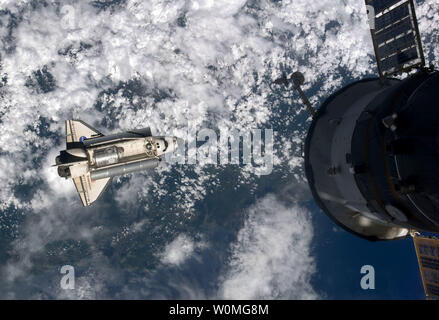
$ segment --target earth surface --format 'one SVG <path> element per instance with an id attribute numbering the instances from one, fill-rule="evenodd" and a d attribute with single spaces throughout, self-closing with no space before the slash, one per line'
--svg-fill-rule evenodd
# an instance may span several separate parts
<path id="1" fill-rule="evenodd" d="M 302 146 L 311 118 L 295 93 L 272 83 L 284 73 L 302 72 L 306 78 L 303 88 L 316 108 L 331 94 L 354 80 L 377 76 L 364 1 L 253 0 L 49 1 L 0 1 L 0 299 L 216 299 L 315 299 L 359 296 L 359 269 L 369 261 L 354 258 L 364 249 L 373 261 L 387 258 L 384 249 L 356 239 L 334 225 L 316 206 L 308 189 L 303 167 Z M 150 126 L 154 135 L 175 135 L 191 143 L 197 138 L 192 133 L 208 127 L 220 135 L 236 130 L 246 134 L 254 129 L 274 130 L 273 169 L 269 175 L 261 175 L 260 164 L 216 165 L 199 161 L 195 164 L 172 164 L 164 162 L 158 169 L 115 178 L 103 196 L 93 206 L 84 208 L 71 181 L 59 178 L 53 165 L 60 150 L 65 148 L 65 119 L 81 119 L 106 134 Z M 439 64 L 439 10 L 436 1 L 417 1 L 417 11 L 426 57 L 429 63 Z M 411 280 L 409 289 L 390 289 L 372 297 L 422 297 L 422 292 L 409 242 L 385 244 L 387 252 L 398 252 L 400 259 L 411 260 L 407 272 Z M 61 289 L 61 268 L 66 264 L 75 268 L 75 290 Z M 389 276 L 385 286 L 405 285 Z M 200 153 L 207 152 L 206 144 L 196 143 Z M 383 266 L 384 274 L 391 275 L 391 270 Z M 341 261 L 356 261 L 341 267 Z M 352 279 L 352 284 L 340 283 Z"/>

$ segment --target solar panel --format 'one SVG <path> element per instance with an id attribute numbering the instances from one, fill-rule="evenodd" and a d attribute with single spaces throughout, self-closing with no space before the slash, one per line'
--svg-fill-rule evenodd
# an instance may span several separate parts
<path id="1" fill-rule="evenodd" d="M 376 13 L 380 12 L 392 6 L 401 1 L 402 0 L 370 0 L 365 2 L 367 2 L 367 5 L 370 5 L 374 7 Z"/>
<path id="2" fill-rule="evenodd" d="M 371 23 L 371 32 L 379 73 L 381 78 L 387 77 L 405 71 L 409 71 L 415 68 L 424 68 L 425 62 L 417 22 L 413 0 L 365 0 L 366 4 L 368 8 L 373 7 L 372 13 L 373 23 Z"/>
<path id="3" fill-rule="evenodd" d="M 407 63 L 408 62 L 415 60 L 418 56 L 418 52 L 417 52 L 416 48 L 412 48 L 405 51 L 401 52 L 400 52 L 392 56 L 385 58 L 380 61 L 381 67 L 382 65 L 382 70 L 386 70 L 386 75 L 393 73 L 397 73 L 404 69 L 404 67 Z"/>
<path id="4" fill-rule="evenodd" d="M 429 283 L 439 286 L 439 272 L 436 272 L 428 270 L 424 270 L 424 277 L 426 282 Z"/>
<path id="5" fill-rule="evenodd" d="M 432 256 L 439 257 L 439 246 L 437 247 L 435 247 L 427 245 L 420 244 L 419 246 L 419 250 L 421 255 Z"/>
<path id="6" fill-rule="evenodd" d="M 416 46 L 416 42 L 413 38 L 411 34 L 403 36 L 402 36 L 390 42 L 384 44 L 378 48 L 378 52 L 381 58 L 383 56 L 383 60 L 388 57 L 398 52 L 402 52 L 406 49 L 408 49 L 412 48 Z"/>
<path id="7" fill-rule="evenodd" d="M 438 271 L 439 271 L 439 260 L 437 259 L 425 257 L 421 257 L 421 262 L 423 267 L 426 268 L 434 269 Z"/>
<path id="8" fill-rule="evenodd" d="M 414 242 L 417 256 L 422 278 L 424 289 L 427 297 L 432 298 L 439 299 L 439 240 L 434 238 L 414 237 Z"/>
<path id="9" fill-rule="evenodd" d="M 408 6 L 404 5 L 402 5 L 376 18 L 375 23 L 375 29 L 377 32 L 390 25 L 395 21 L 401 20 L 407 17 L 410 17 L 410 12 Z"/>
<path id="10" fill-rule="evenodd" d="M 435 296 L 439 296 L 439 286 L 429 285 L 427 285 L 427 287 L 428 291 L 435 295 Z"/>
<path id="11" fill-rule="evenodd" d="M 378 46 L 385 42 L 402 35 L 406 34 L 411 33 L 411 37 L 414 42 L 415 38 L 413 36 L 413 31 L 411 22 L 409 18 L 404 19 L 388 27 L 387 28 L 375 33 L 375 39 Z"/>

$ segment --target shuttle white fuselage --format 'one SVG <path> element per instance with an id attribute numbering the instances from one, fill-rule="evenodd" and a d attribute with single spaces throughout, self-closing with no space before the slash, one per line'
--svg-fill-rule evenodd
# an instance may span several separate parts
<path id="1" fill-rule="evenodd" d="M 56 164 L 60 176 L 73 181 L 84 205 L 87 206 L 94 202 L 102 193 L 112 177 L 120 175 L 154 168 L 158 166 L 164 153 L 173 152 L 182 141 L 176 137 L 152 136 L 150 128 L 132 130 L 127 132 L 106 136 L 80 120 L 66 120 L 66 150 L 61 151 L 60 155 L 56 157 Z"/>

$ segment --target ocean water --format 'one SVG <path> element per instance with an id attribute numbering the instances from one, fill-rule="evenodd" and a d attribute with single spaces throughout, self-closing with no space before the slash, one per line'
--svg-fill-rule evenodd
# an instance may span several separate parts
<path id="1" fill-rule="evenodd" d="M 85 299 L 114 298 L 215 298 L 268 299 L 323 298 L 332 294 L 313 280 L 320 270 L 318 222 L 332 229 L 329 222 L 316 221 L 315 216 L 322 214 L 312 203 L 304 175 L 301 146 L 311 119 L 295 93 L 271 84 L 284 72 L 302 71 L 306 78 L 304 89 L 316 107 L 331 93 L 353 80 L 374 76 L 376 71 L 364 3 L 358 0 L 332 1 L 205 0 L 99 1 L 0 1 L 0 207 L 0 298 Z M 220 133 L 234 131 L 249 132 L 253 129 L 274 129 L 274 166 L 271 175 L 259 175 L 255 165 L 164 164 L 156 170 L 116 178 L 102 198 L 91 207 L 83 208 L 71 181 L 64 181 L 51 166 L 65 143 L 64 120 L 73 118 L 84 120 L 105 134 L 149 126 L 155 135 L 176 135 L 190 142 L 194 140 L 187 132 L 208 128 Z M 432 1 L 418 1 L 417 12 L 428 62 L 437 63 L 439 54 L 437 46 L 439 11 Z M 64 264 L 75 267 L 75 290 L 62 290 L 60 269 Z M 207 152 L 206 145 L 199 145 L 200 151 Z"/>

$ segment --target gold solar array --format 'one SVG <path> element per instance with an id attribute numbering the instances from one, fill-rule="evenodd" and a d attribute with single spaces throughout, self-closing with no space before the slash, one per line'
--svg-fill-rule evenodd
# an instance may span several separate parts
<path id="1" fill-rule="evenodd" d="M 433 238 L 418 237 L 414 237 L 414 243 L 417 255 L 418 261 L 423 283 L 424 288 L 427 299 L 439 299 L 439 239 Z"/>

